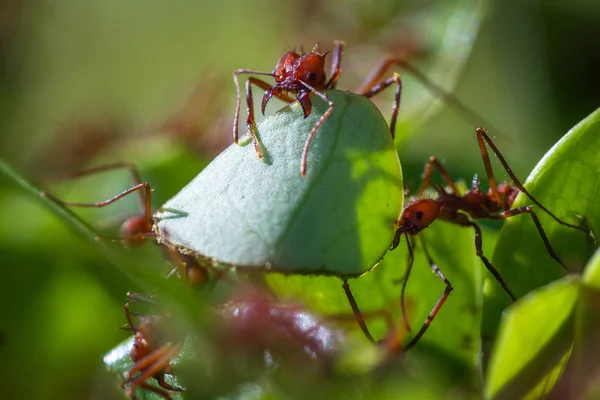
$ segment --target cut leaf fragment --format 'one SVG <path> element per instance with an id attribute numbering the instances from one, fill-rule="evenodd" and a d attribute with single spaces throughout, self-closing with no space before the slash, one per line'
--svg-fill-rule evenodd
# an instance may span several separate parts
<path id="1" fill-rule="evenodd" d="M 181 191 L 164 205 L 155 215 L 155 228 L 161 240 L 187 253 L 210 259 L 215 262 L 240 267 L 296 273 L 312 273 L 356 276 L 368 270 L 385 254 L 393 235 L 394 223 L 402 209 L 403 195 L 402 177 L 398 158 L 387 124 L 378 109 L 365 97 L 348 92 L 331 90 L 326 93 L 335 105 L 334 111 L 317 131 L 308 154 L 308 170 L 306 180 L 300 177 L 300 161 L 308 133 L 327 109 L 327 105 L 315 97 L 313 110 L 308 118 L 304 119 L 301 108 L 297 102 L 266 119 L 257 127 L 266 159 L 259 161 L 252 146 L 230 146 Z"/>

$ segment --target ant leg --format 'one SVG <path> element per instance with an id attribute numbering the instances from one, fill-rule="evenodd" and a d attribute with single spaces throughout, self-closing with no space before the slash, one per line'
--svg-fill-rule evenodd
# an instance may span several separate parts
<path id="1" fill-rule="evenodd" d="M 498 214 L 489 216 L 490 219 L 505 219 L 524 213 L 528 213 L 531 217 L 539 233 L 550 256 L 562 266 L 564 270 L 568 273 L 572 272 L 560 259 L 553 249 L 541 225 L 537 216 L 533 210 L 533 206 L 524 206 L 504 211 Z"/>
<path id="2" fill-rule="evenodd" d="M 169 362 L 173 358 L 179 353 L 180 347 L 179 345 L 173 345 L 169 343 L 163 346 L 137 362 L 126 372 L 125 383 L 128 387 L 126 390 L 127 394 L 134 393 L 137 388 L 144 382 L 155 375 L 168 366 Z M 139 376 L 133 377 L 132 376 L 135 372 L 141 372 Z"/>
<path id="3" fill-rule="evenodd" d="M 157 377 L 156 376 L 156 380 L 161 387 L 167 390 L 172 391 L 176 391 L 180 392 L 185 390 L 184 389 L 180 387 L 174 386 L 165 381 L 165 373 L 159 373 Z"/>
<path id="4" fill-rule="evenodd" d="M 518 179 L 508 164 L 505 159 L 491 139 L 486 133 L 482 127 L 476 128 L 477 137 L 484 164 L 489 181 L 490 187 L 493 193 L 494 199 L 497 203 L 502 205 L 493 173 L 489 156 L 486 147 L 486 143 L 491 148 L 498 158 L 506 171 L 517 188 L 527 196 L 535 205 L 539 207 L 560 224 L 568 227 L 577 229 L 582 231 L 589 235 L 589 231 L 583 227 L 564 222 L 534 198 Z"/>
<path id="5" fill-rule="evenodd" d="M 151 189 L 148 182 L 143 183 L 140 183 L 110 198 L 100 202 L 94 203 L 87 203 L 67 202 L 60 199 L 46 191 L 42 192 L 41 195 L 50 199 L 55 202 L 64 206 L 91 208 L 101 208 L 111 204 L 131 193 L 144 191 L 143 200 L 144 198 L 144 215 L 141 220 L 137 219 L 131 225 L 141 222 L 143 229 L 134 229 L 137 231 L 141 231 L 141 233 L 136 233 L 116 238 L 109 237 L 99 234 L 96 236 L 110 240 L 123 240 L 144 239 L 148 237 L 155 237 L 156 235 L 152 230 L 151 199 Z M 130 228 L 136 228 L 134 225 Z"/>
<path id="6" fill-rule="evenodd" d="M 433 260 L 428 251 L 424 240 L 422 239 L 422 246 L 431 268 L 434 273 L 443 281 L 446 286 L 443 293 L 438 300 L 426 318 L 421 328 L 409 343 L 405 346 L 405 350 L 408 350 L 416 344 L 424 334 L 433 321 L 437 314 L 444 304 L 450 294 L 453 290 L 453 286 L 451 284 Z"/>
<path id="7" fill-rule="evenodd" d="M 390 132 L 393 140 L 395 137 L 395 128 L 401 100 L 402 82 L 399 75 L 395 72 L 393 76 L 366 90 L 358 92 L 368 98 L 370 98 L 376 95 L 391 85 L 396 84 L 396 89 L 394 101 L 392 107 L 392 115 L 390 121 Z"/>
<path id="8" fill-rule="evenodd" d="M 144 295 L 132 292 L 127 292 L 126 297 L 130 300 L 124 304 L 125 315 L 128 322 L 129 328 L 123 328 L 132 332 L 136 332 L 137 330 L 132 317 L 137 315 L 131 312 L 130 309 L 131 304 L 137 302 L 141 302 L 149 304 L 156 305 L 155 300 L 151 297 L 147 295 Z"/>
<path id="9" fill-rule="evenodd" d="M 491 127 L 493 125 L 481 115 L 467 106 L 455 96 L 438 85 L 428 79 L 424 73 L 405 60 L 394 57 L 388 57 L 381 62 L 365 79 L 359 88 L 356 92 L 361 94 L 367 92 L 376 85 L 377 82 L 382 80 L 388 70 L 393 66 L 398 66 L 407 71 L 429 90 L 456 110 L 466 120 L 475 122 L 475 126 L 480 123 L 475 121 L 482 121 L 482 124 Z M 494 128 L 494 130 L 499 132 L 499 129 Z"/>
<path id="10" fill-rule="evenodd" d="M 152 392 L 165 399 L 166 400 L 172 400 L 172 398 L 168 392 L 164 389 L 154 386 L 148 383 L 144 382 L 138 386 Z M 176 391 L 182 391 L 181 388 L 176 388 L 180 390 L 173 390 Z M 136 397 L 132 397 L 132 399 L 136 399 Z"/>
<path id="11" fill-rule="evenodd" d="M 330 73 L 330 77 L 325 87 L 327 89 L 335 89 L 338 80 L 341 72 L 341 62 L 342 54 L 345 43 L 342 41 L 338 41 L 334 41 L 335 47 L 333 51 L 331 69 Z"/>
<path id="12" fill-rule="evenodd" d="M 273 87 L 266 82 L 250 76 L 246 83 L 247 118 L 246 121 L 249 131 L 253 139 L 258 158 L 262 158 L 262 154 L 258 146 L 255 133 L 256 127 L 254 116 L 254 108 L 251 88 L 250 85 L 253 84 L 265 90 L 269 90 Z M 236 110 L 235 112 L 233 124 L 233 139 L 236 144 L 239 142 L 238 127 L 241 102 L 241 94 L 238 75 L 243 74 L 250 74 L 268 76 L 273 76 L 273 74 L 245 69 L 235 70 L 233 74 L 234 82 L 236 86 L 237 94 Z M 290 103 L 296 100 L 282 93 L 275 94 L 275 96 L 286 102 Z"/>
<path id="13" fill-rule="evenodd" d="M 431 186 L 431 177 L 434 168 L 437 168 L 440 174 L 446 183 L 451 189 L 453 193 L 457 194 L 458 190 L 454 182 L 447 171 L 443 165 L 435 156 L 431 156 L 424 169 L 422 176 L 422 183 L 417 192 L 417 196 L 421 197 L 427 188 Z"/>
<path id="14" fill-rule="evenodd" d="M 367 340 L 375 345 L 376 341 L 375 340 L 369 331 L 366 325 L 363 314 L 361 312 L 348 284 L 347 279 L 344 279 L 342 287 L 345 293 L 353 312 L 355 318 Z"/>
<path id="15" fill-rule="evenodd" d="M 475 231 L 475 238 L 476 254 L 484 263 L 489 272 L 493 275 L 497 282 L 501 285 L 504 290 L 510 297 L 514 301 L 516 301 L 516 298 L 507 285 L 499 273 L 488 260 L 483 253 L 482 245 L 482 233 L 479 225 L 474 222 L 470 220 L 464 214 L 459 214 L 462 218 L 457 219 L 452 221 L 460 225 L 465 226 L 472 226 Z"/>
<path id="16" fill-rule="evenodd" d="M 65 180 L 74 180 L 83 177 L 97 174 L 108 171 L 119 169 L 126 169 L 132 176 L 134 185 L 142 184 L 143 182 L 138 169 L 133 163 L 120 161 L 106 164 L 72 173 L 52 180 L 64 181 Z M 145 200 L 143 194 L 139 191 L 139 198 L 141 207 L 143 208 L 145 204 Z M 46 196 L 48 192 L 44 191 L 42 195 Z"/>
<path id="17" fill-rule="evenodd" d="M 408 234 L 405 233 L 408 251 L 408 262 L 405 274 L 403 278 L 402 286 L 401 291 L 401 309 L 404 326 L 407 332 L 411 331 L 410 323 L 409 325 L 406 309 L 405 294 L 407 283 L 411 273 L 414 260 L 413 244 L 410 241 Z"/>
<path id="18" fill-rule="evenodd" d="M 313 139 L 316 132 L 319 128 L 330 115 L 333 111 L 334 107 L 334 103 L 323 93 L 314 89 L 313 87 L 302 81 L 298 81 L 303 85 L 312 92 L 318 96 L 329 105 L 329 107 L 312 129 L 309 134 L 305 143 L 301 161 L 300 171 L 302 178 L 306 178 L 307 164 L 307 160 L 308 152 L 310 144 Z"/>

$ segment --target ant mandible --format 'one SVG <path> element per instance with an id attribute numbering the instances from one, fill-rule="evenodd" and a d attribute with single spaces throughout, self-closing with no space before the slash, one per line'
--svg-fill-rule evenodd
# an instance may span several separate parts
<path id="1" fill-rule="evenodd" d="M 406 238 L 409 254 L 409 262 L 403 282 L 401 294 L 401 306 L 403 311 L 405 327 L 410 328 L 406 319 L 404 300 L 406 284 L 414 261 L 413 245 L 409 236 L 417 235 L 437 219 L 439 219 L 462 226 L 471 227 L 475 230 L 475 243 L 477 255 L 482 261 L 512 300 L 517 300 L 499 273 L 483 254 L 481 229 L 474 219 L 483 219 L 502 220 L 525 213 L 530 215 L 543 242 L 550 256 L 559 263 L 566 272 L 572 271 L 563 263 L 554 250 L 535 213 L 532 205 L 512 208 L 514 200 L 519 191 L 523 192 L 532 202 L 562 225 L 580 230 L 588 234 L 588 230 L 580 226 L 573 225 L 561 220 L 532 196 L 513 173 L 503 156 L 487 134 L 482 128 L 477 128 L 476 132 L 490 187 L 486 194 L 480 190 L 478 179 L 475 175 L 471 189 L 461 196 L 456 185 L 440 161 L 436 157 L 431 157 L 424 170 L 422 183 L 415 197 L 405 207 L 396 225 L 395 235 L 389 250 L 396 249 L 403 234 Z M 444 292 L 428 315 L 420 330 L 406 346 L 405 350 L 413 347 L 427 329 L 445 302 L 453 288 L 450 282 L 433 261 L 424 247 L 427 258 L 433 271 L 446 285 Z M 514 187 L 507 183 L 496 184 L 485 143 L 490 146 L 513 181 Z M 434 187 L 439 195 L 434 199 L 423 198 L 424 191 L 431 186 L 431 176 L 434 168 L 438 169 L 450 192 L 439 186 Z"/>

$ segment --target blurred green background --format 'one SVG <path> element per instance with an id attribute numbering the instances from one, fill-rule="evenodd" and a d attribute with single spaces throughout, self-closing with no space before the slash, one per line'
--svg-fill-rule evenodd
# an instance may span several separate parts
<path id="1" fill-rule="evenodd" d="M 449 1 L 439 2 L 365 1 L 291 2 L 226 0 L 210 4 L 191 1 L 38 1 L 6 0 L 0 4 L 0 156 L 28 177 L 68 199 L 78 201 L 99 201 L 129 186 L 127 174 L 116 173 L 72 185 L 56 184 L 52 179 L 83 167 L 121 158 L 139 164 L 145 177 L 156 188 L 153 202 L 158 207 L 194 176 L 213 155 L 231 142 L 230 127 L 236 96 L 230 72 L 240 67 L 270 72 L 283 51 L 319 42 L 324 50 L 331 50 L 335 38 L 347 42 L 339 89 L 356 89 L 367 72 L 388 52 L 404 55 L 502 131 L 492 132 L 518 176 L 525 177 L 542 155 L 567 130 L 598 107 L 600 88 L 600 3 L 589 1 Z M 102 355 L 127 335 L 116 328 L 124 324 L 122 307 L 126 291 L 144 289 L 69 230 L 37 202 L 0 178 L 0 262 L 2 266 L 0 316 L 0 398 L 109 398 L 118 394 L 101 362 Z M 423 164 L 431 154 L 442 158 L 454 177 L 469 180 L 474 172 L 484 174 L 473 133 L 477 121 L 465 121 L 442 103 L 432 110 L 420 84 L 404 74 L 406 87 L 400 112 L 404 117 L 397 142 L 407 184 L 416 186 Z M 110 209 L 85 213 L 87 220 L 102 223 L 137 210 L 134 199 Z M 377 100 L 385 117 L 389 116 L 390 96 Z"/>

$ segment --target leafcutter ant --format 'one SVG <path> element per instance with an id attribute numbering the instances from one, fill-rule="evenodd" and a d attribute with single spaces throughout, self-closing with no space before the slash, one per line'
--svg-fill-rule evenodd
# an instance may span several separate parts
<path id="1" fill-rule="evenodd" d="M 233 124 L 233 142 L 238 143 L 238 128 L 241 100 L 241 93 L 238 75 L 246 74 L 268 76 L 274 77 L 275 83 L 271 85 L 255 77 L 249 77 L 246 83 L 247 125 L 248 131 L 253 140 L 257 157 L 262 159 L 262 153 L 257 136 L 257 127 L 255 122 L 252 85 L 258 86 L 265 91 L 261 105 L 261 112 L 264 114 L 267 103 L 274 96 L 288 103 L 299 101 L 306 119 L 310 114 L 312 107 L 310 94 L 314 94 L 328 104 L 328 108 L 308 134 L 301 159 L 300 172 L 302 177 L 306 177 L 308 152 L 312 141 L 319 128 L 332 113 L 335 105 L 325 93 L 326 89 L 334 89 L 341 73 L 341 61 L 344 42 L 335 40 L 329 79 L 326 79 L 325 66 L 325 58 L 328 53 L 319 53 L 317 45 L 310 53 L 286 52 L 281 58 L 271 73 L 244 69 L 236 70 L 233 75 L 237 91 L 237 101 Z M 438 95 L 464 115 L 484 121 L 482 117 L 461 103 L 458 99 L 430 81 L 422 73 L 402 59 L 394 57 L 388 57 L 368 76 L 356 92 L 370 99 L 394 84 L 396 88 L 390 123 L 390 132 L 393 139 L 395 135 L 395 127 L 400 105 L 402 82 L 399 74 L 395 73 L 389 78 L 384 79 L 385 73 L 391 67 L 396 65 L 405 69 L 422 82 L 429 90 Z"/>
<path id="2" fill-rule="evenodd" d="M 516 298 L 499 273 L 483 254 L 481 229 L 474 219 L 483 219 L 502 220 L 526 213 L 530 215 L 549 255 L 567 272 L 572 272 L 556 254 L 533 209 L 533 205 L 513 208 L 512 204 L 519 191 L 523 192 L 533 203 L 562 225 L 588 233 L 587 229 L 563 221 L 535 199 L 519 181 L 494 143 L 482 128 L 477 128 L 476 133 L 490 187 L 487 193 L 480 190 L 479 180 L 475 176 L 471 189 L 461 196 L 456 185 L 440 161 L 436 157 L 431 157 L 424 170 L 422 183 L 415 196 L 406 204 L 401 216 L 396 225 L 395 236 L 389 250 L 395 250 L 404 234 L 408 247 L 409 261 L 402 285 L 401 298 L 405 327 L 409 328 L 405 315 L 405 290 L 414 260 L 412 237 L 422 231 L 437 219 L 466 227 L 472 227 L 475 231 L 475 244 L 477 255 L 511 299 L 515 302 Z M 433 261 L 425 247 L 425 252 L 433 271 L 446 285 L 444 292 L 428 315 L 421 328 L 404 349 L 412 348 L 426 331 L 453 289 L 451 283 Z M 486 144 L 493 150 L 513 182 L 514 186 L 507 183 L 496 184 Z M 431 176 L 434 169 L 438 170 L 449 189 L 449 191 L 440 186 L 433 186 L 437 193 L 437 198 L 423 198 L 424 191 L 432 186 Z"/>
<path id="3" fill-rule="evenodd" d="M 97 238 L 114 241 L 119 240 L 127 247 L 134 247 L 139 245 L 149 238 L 156 238 L 156 234 L 152 229 L 153 222 L 152 217 L 151 194 L 152 189 L 149 183 L 142 180 L 141 175 L 135 165 L 127 162 L 115 162 L 80 171 L 63 178 L 66 179 L 75 179 L 114 170 L 124 169 L 129 172 L 134 182 L 133 186 L 105 200 L 95 203 L 81 203 L 64 201 L 45 190 L 41 194 L 57 203 L 67 207 L 102 208 L 110 205 L 132 193 L 137 193 L 141 210 L 140 214 L 127 218 L 122 224 L 119 237 L 115 238 L 96 232 Z M 165 245 L 161 245 L 161 251 L 165 257 L 171 260 L 182 280 L 197 286 L 205 284 L 208 279 L 208 272 L 194 257 L 182 254 Z"/>
<path id="4" fill-rule="evenodd" d="M 129 302 L 125 304 L 124 308 L 129 327 L 127 329 L 134 333 L 134 342 L 130 352 L 131 359 L 135 363 L 125 374 L 124 380 L 121 386 L 131 399 L 136 399 L 135 392 L 139 387 L 153 392 L 167 400 L 171 399 L 170 392 L 179 392 L 185 389 L 169 384 L 165 379 L 165 374 L 172 374 L 170 364 L 173 358 L 178 355 L 181 349 L 181 340 L 175 337 L 169 329 L 168 316 L 164 315 L 139 316 L 137 325 L 133 321 L 133 315 L 130 310 L 130 305 L 140 299 L 146 302 L 153 302 L 149 298 L 132 293 L 128 293 Z M 160 387 L 154 386 L 147 381 L 153 377 Z"/>

